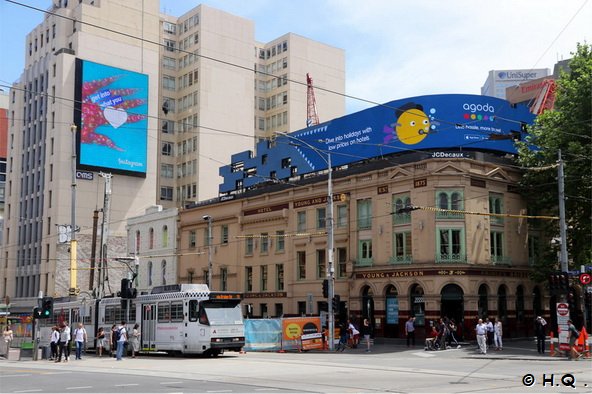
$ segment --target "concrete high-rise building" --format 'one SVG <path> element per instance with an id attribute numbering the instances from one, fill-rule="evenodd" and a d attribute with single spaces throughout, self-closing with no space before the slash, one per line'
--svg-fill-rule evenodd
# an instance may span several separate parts
<path id="1" fill-rule="evenodd" d="M 9 129 L 4 242 L 0 267 L 0 295 L 11 297 L 11 312 L 30 312 L 40 291 L 49 296 L 66 296 L 71 288 L 89 291 L 93 225 L 93 211 L 103 206 L 105 181 L 98 172 L 113 173 L 110 198 L 111 208 L 103 216 L 106 225 L 102 240 L 108 257 L 127 256 L 126 235 L 126 218 L 140 213 L 156 200 L 156 160 L 157 122 L 153 115 L 157 114 L 159 70 L 159 46 L 150 43 L 159 41 L 159 5 L 157 0 L 107 1 L 53 1 L 42 22 L 26 36 L 25 68 L 19 80 L 15 82 L 9 96 Z M 70 281 L 70 252 L 67 226 L 74 222 L 79 230 L 75 233 L 78 243 L 77 254 L 76 287 Z M 122 264 L 108 271 L 109 286 L 119 288 L 119 277 L 125 275 Z M 78 141 L 76 157 L 78 161 L 77 171 L 73 170 L 73 148 L 74 136 Z M 123 139 L 133 137 L 133 145 L 119 145 Z M 143 161 L 128 158 L 127 153 L 138 153 Z M 125 173 L 125 166 L 137 171 L 131 176 Z M 123 165 L 116 171 L 111 157 Z M 72 189 L 74 171 L 77 178 L 75 194 Z M 137 85 L 124 86 L 125 81 L 139 81 Z M 105 26 L 112 30 L 102 29 L 95 26 Z M 142 95 L 141 99 L 131 99 L 137 95 Z M 96 167 L 94 171 L 81 170 Z M 76 204 L 71 203 L 76 195 Z"/>
<path id="2" fill-rule="evenodd" d="M 8 94 L 4 91 L 0 89 L 0 246 L 2 242 L 2 234 L 4 219 L 5 193 L 6 175 L 7 144 L 8 126 L 8 120 L 7 116 L 8 112 Z"/>
<path id="3" fill-rule="evenodd" d="M 217 185 L 221 182 L 218 172 L 221 163 L 228 163 L 232 154 L 243 149 L 253 149 L 257 140 L 270 137 L 275 131 L 287 132 L 306 127 L 307 97 L 306 74 L 310 73 L 317 87 L 316 100 L 321 121 L 341 116 L 345 113 L 345 97 L 328 91 L 345 93 L 345 63 L 343 50 L 290 33 L 266 43 L 255 42 L 253 21 L 200 4 L 179 18 L 161 14 L 161 85 L 159 123 L 159 204 L 165 207 L 182 207 L 191 202 L 217 197 Z"/>
<path id="4" fill-rule="evenodd" d="M 493 70 L 489 71 L 488 76 L 484 84 L 481 88 L 481 94 L 483 95 L 506 99 L 506 88 L 528 81 L 548 76 L 550 71 L 546 68 L 541 69 L 524 69 L 502 70 Z"/>
<path id="5" fill-rule="evenodd" d="M 315 83 L 317 107 L 321 121 L 344 115 L 345 65 L 343 50 L 288 33 L 266 44 L 254 40 L 254 22 L 200 4 L 179 18 L 159 13 L 159 0 L 131 0 L 124 3 L 112 0 L 52 1 L 43 21 L 25 37 L 25 69 L 9 94 L 9 122 L 6 198 L 6 220 L 0 272 L 0 296 L 11 296 L 13 311 L 29 311 L 40 291 L 52 296 L 66 296 L 71 288 L 69 226 L 76 224 L 77 255 L 76 288 L 89 291 L 91 267 L 104 252 L 110 270 L 101 272 L 106 291 L 117 291 L 126 268 L 114 258 L 128 255 L 125 219 L 138 216 L 155 203 L 168 208 L 218 196 L 219 166 L 228 163 L 233 152 L 253 149 L 257 140 L 271 136 L 276 131 L 289 131 L 305 127 L 307 115 L 306 73 L 310 73 Z M 99 236 L 93 236 L 93 212 L 109 206 L 99 221 Z M 109 189 L 101 172 L 114 174 Z M 77 166 L 73 168 L 75 144 Z M 76 188 L 71 187 L 76 173 Z"/>

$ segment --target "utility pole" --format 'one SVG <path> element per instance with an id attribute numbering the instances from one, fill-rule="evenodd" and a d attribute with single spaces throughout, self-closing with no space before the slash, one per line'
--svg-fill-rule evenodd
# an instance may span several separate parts
<path id="1" fill-rule="evenodd" d="M 111 188 L 111 182 L 112 174 L 102 173 L 98 174 L 105 179 L 104 203 L 103 210 L 101 233 L 101 248 L 100 259 L 101 267 L 100 271 L 102 276 L 99 280 L 99 297 L 104 297 L 104 283 L 106 279 L 107 261 L 107 251 L 108 229 L 110 218 Z"/>
<path id="2" fill-rule="evenodd" d="M 77 126 L 73 123 L 70 127 L 72 135 L 72 157 L 71 164 L 72 168 L 71 199 L 71 219 L 70 242 L 70 281 L 69 296 L 75 296 L 79 291 L 77 284 L 77 259 L 76 218 L 76 169 L 77 161 L 76 142 Z"/>
<path id="3" fill-rule="evenodd" d="M 96 242 L 98 222 L 98 209 L 95 209 L 93 213 L 93 224 L 92 233 L 91 250 L 91 254 L 89 282 L 89 291 L 93 291 L 94 287 L 94 282 L 96 262 Z"/>
<path id="4" fill-rule="evenodd" d="M 560 230 L 560 236 L 561 240 L 560 247 L 560 266 L 562 272 L 567 272 L 568 270 L 567 236 L 565 209 L 565 202 L 564 179 L 564 172 L 563 163 L 561 155 L 561 149 L 558 152 L 558 180 L 559 202 Z"/>

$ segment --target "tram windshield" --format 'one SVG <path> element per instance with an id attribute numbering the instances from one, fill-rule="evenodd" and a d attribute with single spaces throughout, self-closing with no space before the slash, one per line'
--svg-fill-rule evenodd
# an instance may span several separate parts
<path id="1" fill-rule="evenodd" d="M 205 312 L 208 321 L 210 325 L 218 325 L 241 324 L 243 323 L 242 318 L 242 311 L 239 303 L 233 305 L 226 303 L 221 303 L 203 302 L 201 306 Z"/>

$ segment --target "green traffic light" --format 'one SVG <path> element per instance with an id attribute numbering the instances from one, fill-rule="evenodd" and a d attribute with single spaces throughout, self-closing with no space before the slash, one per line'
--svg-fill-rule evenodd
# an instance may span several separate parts
<path id="1" fill-rule="evenodd" d="M 45 310 L 44 312 L 44 316 L 49 317 L 50 313 L 50 311 L 49 310 Z"/>

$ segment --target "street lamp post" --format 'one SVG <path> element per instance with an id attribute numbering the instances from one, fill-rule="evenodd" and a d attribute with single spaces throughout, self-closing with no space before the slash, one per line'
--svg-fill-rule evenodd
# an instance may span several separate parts
<path id="1" fill-rule="evenodd" d="M 77 291 L 77 251 L 76 228 L 76 164 L 77 159 L 76 144 L 76 140 L 77 126 L 73 123 L 70 127 L 72 134 L 72 157 L 71 164 L 72 168 L 71 199 L 71 218 L 70 241 L 70 282 L 69 295 L 72 296 L 76 295 Z"/>
<path id="2" fill-rule="evenodd" d="M 212 222 L 213 218 L 209 215 L 203 215 L 203 219 L 207 221 L 208 227 L 207 226 L 208 236 L 208 276 L 207 281 L 209 290 L 211 291 L 213 290 L 212 283 L 212 227 Z"/>
<path id="3" fill-rule="evenodd" d="M 319 149 L 307 142 L 299 138 L 283 132 L 275 132 L 278 134 L 298 142 L 313 150 L 327 164 L 328 172 L 327 201 L 327 208 L 328 212 L 326 217 L 327 233 L 327 262 L 328 298 L 327 302 L 328 306 L 328 334 L 329 350 L 334 351 L 334 338 L 335 320 L 333 306 L 333 301 L 335 294 L 334 271 L 334 234 L 333 211 L 333 191 L 331 153 L 325 151 L 326 159 Z"/>

